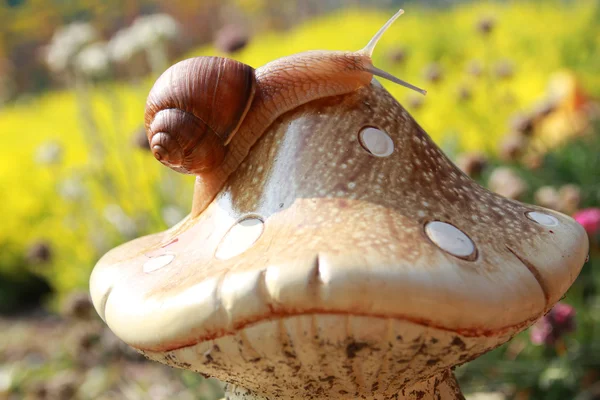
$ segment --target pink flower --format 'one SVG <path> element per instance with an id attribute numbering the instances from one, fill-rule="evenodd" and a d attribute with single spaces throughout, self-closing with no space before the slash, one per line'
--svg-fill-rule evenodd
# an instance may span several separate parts
<path id="1" fill-rule="evenodd" d="M 551 346 L 555 344 L 564 334 L 571 332 L 575 330 L 575 318 L 576 310 L 571 306 L 564 303 L 557 303 L 549 313 L 548 313 L 533 326 L 530 332 L 530 339 L 533 344 L 539 345 L 543 344 Z"/>
<path id="2" fill-rule="evenodd" d="M 584 228 L 590 237 L 599 233 L 600 233 L 600 208 L 589 208 L 579 211 L 573 216 L 575 220 L 581 224 Z"/>
<path id="3" fill-rule="evenodd" d="M 574 320 L 576 312 L 574 308 L 568 304 L 562 303 L 557 303 L 553 308 L 549 314 L 555 327 L 560 329 L 564 331 L 569 331 L 569 332 L 574 330 Z"/>
<path id="4" fill-rule="evenodd" d="M 545 316 L 533 325 L 530 331 L 530 339 L 533 344 L 538 345 L 547 344 L 551 344 L 555 340 L 552 336 L 552 328 L 549 322 Z"/>

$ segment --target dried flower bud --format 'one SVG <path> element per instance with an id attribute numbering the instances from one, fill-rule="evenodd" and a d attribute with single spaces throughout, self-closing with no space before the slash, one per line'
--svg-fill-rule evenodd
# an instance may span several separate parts
<path id="1" fill-rule="evenodd" d="M 521 161 L 524 166 L 531 170 L 536 170 L 542 167 L 544 163 L 544 157 L 542 154 L 530 152 L 523 157 Z"/>
<path id="2" fill-rule="evenodd" d="M 246 33 L 238 27 L 233 25 L 228 25 L 219 30 L 217 33 L 215 41 L 215 46 L 221 51 L 227 54 L 232 54 L 241 50 L 247 45 L 249 41 L 249 37 L 247 33 Z"/>
<path id="3" fill-rule="evenodd" d="M 424 100 L 423 96 L 419 95 L 410 94 L 407 100 L 407 102 L 410 108 L 415 109 L 413 110 L 419 109 L 423 106 L 424 102 Z"/>
<path id="4" fill-rule="evenodd" d="M 491 17 L 484 17 L 479 20 L 476 25 L 476 28 L 479 33 L 485 36 L 489 35 L 493 30 L 495 26 L 496 20 Z"/>
<path id="5" fill-rule="evenodd" d="M 483 67 L 480 61 L 478 60 L 471 60 L 468 64 L 466 70 L 467 73 L 475 77 L 479 77 L 482 75 L 483 71 Z"/>
<path id="6" fill-rule="evenodd" d="M 64 303 L 63 314 L 71 318 L 75 319 L 86 320 L 91 318 L 94 313 L 94 308 L 88 292 L 72 292 Z"/>
<path id="7" fill-rule="evenodd" d="M 48 390 L 49 398 L 59 400 L 70 400 L 74 398 L 76 394 L 79 383 L 79 379 L 73 372 L 69 371 L 64 372 L 60 373 L 51 379 L 48 385 Z"/>
<path id="8" fill-rule="evenodd" d="M 539 103 L 533 108 L 532 112 L 533 118 L 538 119 L 542 118 L 547 116 L 556 110 L 557 106 L 556 102 L 551 100 L 546 100 Z"/>
<path id="9" fill-rule="evenodd" d="M 572 214 L 578 210 L 581 200 L 581 189 L 576 185 L 572 184 L 568 184 L 563 186 L 559 189 L 559 199 L 558 210 L 564 213 L 568 214 Z"/>
<path id="10" fill-rule="evenodd" d="M 36 381 L 29 385 L 27 389 L 27 393 L 29 398 L 39 400 L 48 398 L 48 384 L 43 381 Z"/>
<path id="11" fill-rule="evenodd" d="M 472 92 L 470 88 L 466 86 L 460 86 L 458 90 L 457 96 L 459 101 L 463 102 L 471 99 L 472 95 Z"/>
<path id="12" fill-rule="evenodd" d="M 432 63 L 425 68 L 424 75 L 425 78 L 428 82 L 437 83 L 443 78 L 443 73 L 442 69 L 440 65 L 436 63 Z"/>
<path id="13" fill-rule="evenodd" d="M 390 50 L 389 57 L 390 61 L 395 64 L 401 64 L 405 62 L 407 57 L 407 51 L 403 48 L 398 48 L 391 51 Z"/>
<path id="14" fill-rule="evenodd" d="M 459 168 L 469 176 L 474 178 L 479 177 L 483 170 L 487 165 L 487 158 L 483 154 L 478 152 L 472 153 L 464 153 L 458 156 L 457 160 L 457 164 Z"/>
<path id="15" fill-rule="evenodd" d="M 535 192 L 534 197 L 535 203 L 543 207 L 544 207 L 556 210 L 557 211 L 560 199 L 558 192 L 554 187 L 550 186 L 542 186 Z"/>
<path id="16" fill-rule="evenodd" d="M 501 159 L 505 161 L 514 161 L 521 157 L 524 152 L 527 143 L 525 139 L 522 135 L 518 134 L 510 134 L 505 137 L 500 146 L 500 150 L 499 154 Z"/>
<path id="17" fill-rule="evenodd" d="M 531 135 L 533 133 L 534 125 L 534 119 L 531 115 L 521 114 L 515 114 L 511 119 L 509 124 L 512 131 L 520 133 L 527 136 Z"/>
<path id="18" fill-rule="evenodd" d="M 29 262 L 34 265 L 45 264 L 49 263 L 52 259 L 52 251 L 51 247 L 49 243 L 44 241 L 39 241 L 34 243 L 28 248 L 26 257 Z"/>
<path id="19" fill-rule="evenodd" d="M 511 78 L 514 74 L 514 65 L 511 61 L 507 60 L 502 60 L 495 64 L 494 70 L 496 77 L 500 79 L 506 79 Z"/>
<path id="20" fill-rule="evenodd" d="M 71 359 L 76 362 L 79 366 L 84 368 L 93 366 L 98 364 L 103 355 L 105 350 L 102 348 L 101 337 L 103 326 L 97 321 L 89 322 L 71 325 L 74 327 L 68 331 L 64 342 L 65 348 L 69 354 Z"/>
<path id="21" fill-rule="evenodd" d="M 528 188 L 524 180 L 509 167 L 497 167 L 492 173 L 489 178 L 488 187 L 493 191 L 505 197 L 512 199 L 518 199 L 524 195 Z"/>

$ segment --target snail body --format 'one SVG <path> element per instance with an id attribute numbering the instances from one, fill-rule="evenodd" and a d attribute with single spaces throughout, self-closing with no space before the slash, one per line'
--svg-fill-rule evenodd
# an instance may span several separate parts
<path id="1" fill-rule="evenodd" d="M 171 67 L 161 75 L 150 92 L 146 106 L 145 122 L 148 139 L 155 158 L 167 166 L 179 172 L 197 175 L 192 214 L 197 215 L 203 211 L 221 189 L 229 175 L 238 167 L 256 141 L 279 116 L 301 105 L 320 98 L 347 94 L 370 84 L 374 74 L 423 93 L 425 92 L 373 66 L 371 55 L 377 42 L 386 30 L 404 12 L 400 10 L 382 27 L 365 48 L 356 52 L 334 51 L 310 51 L 281 58 L 256 69 L 236 61 L 217 57 L 198 57 L 180 62 Z"/>

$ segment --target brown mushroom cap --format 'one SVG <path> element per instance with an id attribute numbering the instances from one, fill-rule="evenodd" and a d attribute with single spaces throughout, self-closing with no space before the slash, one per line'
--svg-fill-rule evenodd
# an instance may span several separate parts
<path id="1" fill-rule="evenodd" d="M 502 343 L 543 315 L 567 290 L 580 271 L 589 250 L 585 232 L 573 219 L 556 212 L 503 198 L 477 185 L 448 159 L 404 109 L 377 83 L 354 93 L 312 102 L 281 117 L 262 137 L 213 203 L 196 218 L 189 217 L 168 231 L 140 238 L 110 251 L 97 263 L 90 281 L 95 308 L 118 337 L 156 360 L 207 373 L 265 394 L 285 385 L 299 390 L 309 377 L 313 386 L 337 395 L 397 390 L 402 384 L 466 361 Z M 385 376 L 400 383 L 384 385 Z"/>

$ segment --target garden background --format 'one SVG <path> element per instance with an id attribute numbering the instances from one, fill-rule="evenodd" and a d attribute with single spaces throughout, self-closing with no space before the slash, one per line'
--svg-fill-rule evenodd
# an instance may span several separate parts
<path id="1" fill-rule="evenodd" d="M 172 226 L 190 211 L 193 177 L 179 175 L 156 162 L 149 151 L 143 128 L 144 99 L 157 76 L 176 60 L 201 55 L 229 56 L 255 67 L 282 56 L 309 49 L 353 50 L 361 48 L 400 5 L 407 12 L 384 36 L 373 57 L 377 66 L 429 91 L 426 98 L 395 85 L 382 82 L 458 165 L 478 181 L 502 195 L 552 208 L 575 217 L 587 229 L 591 244 L 590 259 L 566 297 L 544 319 L 506 345 L 455 371 L 470 400 L 537 399 L 600 399 L 600 163 L 600 5 L 599 1 L 441 1 L 243 0 L 219 1 L 81 0 L 5 0 L 0 3 L 0 327 L 0 399 L 216 399 L 222 392 L 219 384 L 195 374 L 148 362 L 122 344 L 101 322 L 90 305 L 87 288 L 91 268 L 106 251 L 125 241 Z"/>

